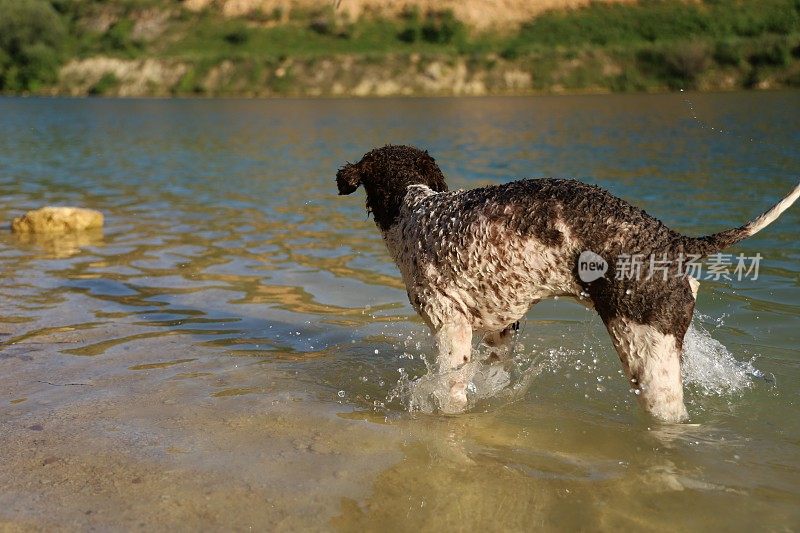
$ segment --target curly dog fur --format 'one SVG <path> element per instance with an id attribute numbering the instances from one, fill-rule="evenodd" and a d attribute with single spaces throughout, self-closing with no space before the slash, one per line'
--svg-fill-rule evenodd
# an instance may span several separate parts
<path id="1" fill-rule="evenodd" d="M 683 340 L 690 323 L 699 283 L 681 272 L 676 258 L 683 254 L 701 256 L 712 254 L 757 232 L 775 219 L 800 196 L 800 185 L 773 209 L 742 227 L 699 238 L 683 236 L 641 210 L 597 187 L 572 180 L 549 179 L 525 180 L 464 191 L 449 191 L 441 171 L 429 153 L 409 146 L 388 146 L 369 151 L 358 163 L 344 165 L 336 175 L 339 194 L 351 194 L 362 184 L 366 191 L 366 203 L 402 275 L 410 302 L 435 334 L 441 371 L 456 369 L 470 360 L 473 333 L 481 333 L 488 345 L 507 349 L 517 322 L 538 300 L 554 297 L 571 297 L 597 311 L 607 328 L 626 373 L 644 409 L 660 420 L 674 423 L 687 419 L 680 369 Z M 669 259 L 664 276 L 645 279 L 615 279 L 617 257 L 638 254 Z M 608 261 L 608 270 L 598 279 L 583 281 L 578 271 L 579 256 L 588 250 Z M 455 412 L 466 405 L 466 378 L 451 383 L 451 407 Z"/>

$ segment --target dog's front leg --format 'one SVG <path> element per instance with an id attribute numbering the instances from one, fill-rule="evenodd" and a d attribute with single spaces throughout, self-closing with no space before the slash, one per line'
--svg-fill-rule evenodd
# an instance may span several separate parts
<path id="1" fill-rule="evenodd" d="M 458 372 L 459 368 L 471 360 L 472 328 L 468 321 L 462 317 L 458 317 L 443 324 L 435 333 L 435 339 L 438 351 L 438 365 L 440 374 L 448 376 L 447 384 L 449 388 L 447 397 L 441 399 L 441 411 L 453 413 L 463 411 L 467 405 L 466 387 L 471 377 L 464 372 Z"/>
<path id="2" fill-rule="evenodd" d="M 685 421 L 688 417 L 684 401 L 680 361 L 681 353 L 676 335 L 662 333 L 653 325 L 640 324 L 624 319 L 619 319 L 608 322 L 608 329 L 611 334 L 613 343 L 619 354 L 627 375 L 640 403 L 647 412 L 663 422 L 676 423 Z M 679 333 L 681 341 L 684 332 Z"/>
<path id="3" fill-rule="evenodd" d="M 435 336 L 438 352 L 438 364 L 440 372 L 447 372 L 458 368 L 471 359 L 472 328 L 466 320 L 462 319 L 458 319 L 446 323 L 436 331 Z"/>

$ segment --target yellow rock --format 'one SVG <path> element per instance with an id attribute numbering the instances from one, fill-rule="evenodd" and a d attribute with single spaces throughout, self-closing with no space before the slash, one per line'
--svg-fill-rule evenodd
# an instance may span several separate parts
<path id="1" fill-rule="evenodd" d="M 53 207 L 49 206 L 27 212 L 21 217 L 15 218 L 11 225 L 12 231 L 16 233 L 62 233 L 102 227 L 104 220 L 103 214 L 95 210 L 73 207 Z"/>

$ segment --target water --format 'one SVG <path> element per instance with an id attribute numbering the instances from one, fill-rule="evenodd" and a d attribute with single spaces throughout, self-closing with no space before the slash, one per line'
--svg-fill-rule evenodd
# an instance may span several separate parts
<path id="1" fill-rule="evenodd" d="M 105 230 L 63 239 L 18 239 L 4 228 L 0 235 L 0 480 L 0 522 L 24 526 L 321 529 L 655 529 L 794 529 L 800 522 L 800 392 L 798 207 L 732 252 L 763 255 L 759 280 L 702 282 L 684 370 L 691 425 L 660 426 L 640 413 L 597 316 L 565 300 L 542 302 L 524 320 L 512 361 L 503 367 L 478 365 L 468 414 L 436 415 L 434 378 L 424 376 L 433 354 L 431 339 L 407 302 L 403 286 L 363 205 L 363 194 L 336 197 L 335 170 L 378 144 L 409 143 L 429 148 L 455 189 L 533 176 L 575 177 L 604 186 L 685 233 L 701 234 L 739 225 L 770 206 L 796 183 L 800 169 L 800 93 L 393 100 L 120 100 L 0 99 L 0 220 L 46 204 L 87 206 L 105 211 Z"/>

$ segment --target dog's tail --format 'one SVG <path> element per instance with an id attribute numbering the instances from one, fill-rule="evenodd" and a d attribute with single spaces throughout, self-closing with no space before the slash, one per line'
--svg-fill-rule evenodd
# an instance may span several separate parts
<path id="1" fill-rule="evenodd" d="M 766 212 L 742 226 L 703 237 L 684 237 L 683 248 L 684 252 L 704 256 L 716 253 L 734 244 L 755 234 L 773 222 L 800 197 L 800 184 L 798 184 L 788 195 Z"/>

